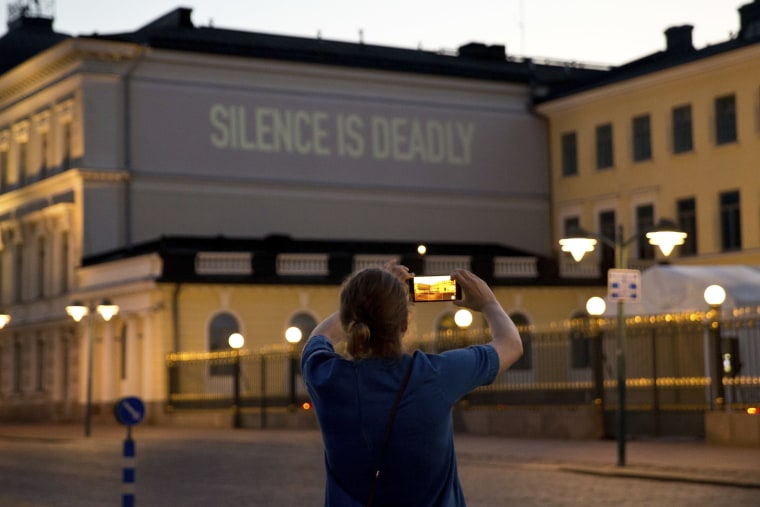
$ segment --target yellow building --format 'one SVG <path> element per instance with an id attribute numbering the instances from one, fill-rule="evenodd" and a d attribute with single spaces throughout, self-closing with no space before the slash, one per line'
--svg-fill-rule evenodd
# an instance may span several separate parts
<path id="1" fill-rule="evenodd" d="M 735 38 L 700 49 L 692 47 L 691 26 L 677 26 L 666 30 L 666 49 L 610 70 L 601 77 L 553 93 L 536 108 L 549 122 L 553 231 L 554 244 L 577 226 L 613 240 L 618 226 L 623 225 L 623 241 L 631 241 L 627 251 L 630 267 L 645 267 L 658 260 L 657 255 L 640 235 L 661 219 L 669 219 L 689 235 L 684 245 L 676 248 L 672 262 L 682 264 L 760 264 L 760 46 L 760 1 L 740 7 L 741 24 Z M 611 248 L 599 248 L 577 267 L 569 256 L 562 255 L 562 272 L 598 276 L 600 261 L 604 269 L 613 263 Z"/>

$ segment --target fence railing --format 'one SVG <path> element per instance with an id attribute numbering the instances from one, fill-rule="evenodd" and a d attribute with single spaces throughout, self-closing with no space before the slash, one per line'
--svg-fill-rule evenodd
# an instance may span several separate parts
<path id="1" fill-rule="evenodd" d="M 536 332 L 531 329 L 521 329 L 525 352 L 522 358 L 491 385 L 478 388 L 465 399 L 470 406 L 521 406 L 602 404 L 608 411 L 617 408 L 617 332 L 614 319 L 595 321 L 586 319 L 566 323 L 554 330 Z M 639 317 L 628 318 L 626 328 L 626 405 L 630 410 L 651 411 L 703 411 L 714 408 L 715 388 L 710 328 L 703 313 L 677 316 Z M 167 357 L 169 387 L 168 403 L 173 409 L 198 408 L 228 408 L 237 402 L 238 407 L 265 409 L 298 406 L 309 401 L 300 376 L 298 351 L 286 349 L 272 349 L 258 352 L 173 353 Z M 740 410 L 760 405 L 760 314 L 734 316 L 721 322 L 723 350 L 728 352 L 732 370 L 722 376 L 727 409 Z M 490 339 L 486 329 L 465 331 L 448 331 L 425 337 L 408 346 L 428 352 L 440 352 L 457 347 L 486 342 Z M 236 401 L 234 376 L 235 362 L 239 362 L 240 381 Z"/>

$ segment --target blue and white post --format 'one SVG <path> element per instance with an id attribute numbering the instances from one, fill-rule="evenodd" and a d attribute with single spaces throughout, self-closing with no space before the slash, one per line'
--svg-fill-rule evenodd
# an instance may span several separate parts
<path id="1" fill-rule="evenodd" d="M 131 430 L 133 426 L 140 423 L 144 419 L 145 409 L 142 400 L 136 397 L 127 397 L 118 401 L 115 407 L 115 414 L 117 421 L 127 427 L 127 436 L 123 444 L 122 492 L 122 507 L 135 507 L 135 502 L 136 477 L 135 470 L 136 445 L 132 437 Z"/>

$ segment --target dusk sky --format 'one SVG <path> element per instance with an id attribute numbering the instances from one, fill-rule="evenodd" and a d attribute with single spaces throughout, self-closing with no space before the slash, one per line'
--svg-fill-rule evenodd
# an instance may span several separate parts
<path id="1" fill-rule="evenodd" d="M 36 0 L 51 7 L 55 14 L 54 30 L 75 35 L 132 31 L 179 6 L 192 8 L 194 24 L 249 31 L 322 38 L 330 40 L 358 42 L 361 36 L 365 43 L 396 47 L 454 51 L 461 45 L 471 42 L 505 45 L 509 55 L 617 65 L 663 49 L 665 45 L 664 31 L 669 27 L 686 24 L 694 25 L 693 38 L 697 48 L 727 40 L 739 27 L 738 7 L 752 0 L 385 0 L 381 1 L 351 0 L 165 0 Z M 7 5 L 19 0 L 4 0 L 0 12 L 0 34 L 7 30 Z"/>

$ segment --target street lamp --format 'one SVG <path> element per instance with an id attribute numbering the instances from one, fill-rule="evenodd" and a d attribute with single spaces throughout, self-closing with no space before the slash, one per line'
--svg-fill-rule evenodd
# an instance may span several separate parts
<path id="1" fill-rule="evenodd" d="M 719 285 L 710 285 L 704 292 L 704 298 L 706 302 L 710 307 L 710 334 L 712 342 L 713 352 L 713 382 L 715 387 L 713 391 L 714 396 L 713 407 L 718 410 L 722 410 L 725 405 L 725 390 L 723 382 L 724 370 L 722 358 L 721 341 L 721 306 L 724 302 L 726 297 L 726 291 Z"/>
<path id="2" fill-rule="evenodd" d="M 234 428 L 239 428 L 242 426 L 240 400 L 240 350 L 243 346 L 245 341 L 243 335 L 237 332 L 234 332 L 228 338 L 228 344 L 234 351 L 233 376 L 234 374 L 234 417 L 233 422 Z"/>
<path id="3" fill-rule="evenodd" d="M 285 339 L 290 345 L 290 374 L 289 385 L 290 395 L 289 410 L 294 412 L 296 405 L 296 371 L 298 367 L 297 361 L 296 346 L 301 340 L 303 336 L 301 329 L 295 326 L 290 326 L 285 332 Z"/>
<path id="4" fill-rule="evenodd" d="M 559 243 L 562 251 L 571 253 L 576 262 L 580 262 L 585 254 L 594 250 L 598 240 L 615 249 L 615 269 L 627 269 L 626 248 L 635 240 L 639 239 L 642 233 L 638 233 L 629 238 L 625 239 L 622 225 L 618 225 L 614 240 L 601 235 L 597 235 L 580 229 L 575 230 L 569 237 L 560 239 Z M 618 466 L 625 466 L 625 445 L 626 419 L 625 396 L 626 392 L 625 363 L 625 325 L 624 302 L 621 298 L 617 300 L 617 343 L 616 347 L 618 400 L 617 419 Z M 663 218 L 651 231 L 646 232 L 646 236 L 650 244 L 658 246 L 664 256 L 669 256 L 675 246 L 683 244 L 688 234 L 677 230 L 673 222 Z"/>
<path id="5" fill-rule="evenodd" d="M 603 346 L 602 335 L 599 323 L 600 316 L 606 311 L 606 304 L 605 299 L 595 296 L 588 299 L 586 305 L 587 313 L 592 316 L 591 323 L 592 352 L 593 366 L 594 388 L 594 404 L 598 418 L 598 427 L 602 436 L 606 436 L 604 389 L 603 358 Z"/>
<path id="6" fill-rule="evenodd" d="M 93 346 L 95 327 L 95 320 L 93 317 L 93 313 L 89 307 L 78 301 L 74 301 L 71 305 L 65 307 L 67 314 L 76 322 L 78 323 L 88 316 L 87 339 L 88 355 L 87 359 L 86 382 L 86 401 L 85 410 L 84 433 L 85 437 L 90 437 L 91 433 L 91 418 L 92 394 L 93 372 Z M 104 321 L 109 322 L 119 311 L 119 306 L 114 304 L 109 299 L 105 299 L 93 309 Z"/>

